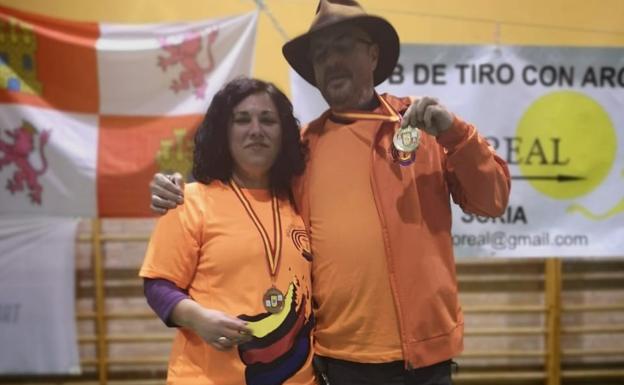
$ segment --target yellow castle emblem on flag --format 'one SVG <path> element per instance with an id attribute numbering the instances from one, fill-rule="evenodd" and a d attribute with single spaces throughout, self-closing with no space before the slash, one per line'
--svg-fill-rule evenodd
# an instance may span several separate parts
<path id="1" fill-rule="evenodd" d="M 11 91 L 40 95 L 42 91 L 42 85 L 37 78 L 37 66 L 35 54 L 37 47 L 37 39 L 35 34 L 33 28 L 18 20 L 9 19 L 8 21 L 4 20 L 0 20 L 0 89 L 5 89 Z"/>
<path id="2" fill-rule="evenodd" d="M 190 177 L 193 159 L 193 145 L 186 138 L 186 134 L 187 130 L 183 128 L 173 130 L 174 138 L 172 139 L 164 139 L 160 141 L 160 147 L 156 155 L 156 160 L 159 171 L 168 173 L 175 172 L 179 172 L 186 177 Z"/>

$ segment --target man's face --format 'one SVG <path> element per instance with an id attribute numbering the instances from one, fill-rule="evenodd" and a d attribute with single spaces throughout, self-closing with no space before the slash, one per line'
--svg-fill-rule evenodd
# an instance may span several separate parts
<path id="1" fill-rule="evenodd" d="M 373 73 L 377 65 L 379 48 L 364 31 L 356 27 L 343 25 L 330 28 L 312 37 L 310 45 L 309 57 L 312 61 L 317 87 L 330 106 L 335 109 L 350 109 L 355 108 L 370 100 L 362 100 L 370 98 L 374 84 Z"/>

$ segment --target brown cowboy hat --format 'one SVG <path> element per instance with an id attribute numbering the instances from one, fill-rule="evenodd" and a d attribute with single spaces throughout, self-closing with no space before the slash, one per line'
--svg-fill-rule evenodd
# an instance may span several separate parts
<path id="1" fill-rule="evenodd" d="M 351 24 L 364 30 L 379 47 L 380 52 L 377 66 L 374 72 L 374 84 L 378 85 L 388 78 L 393 71 L 398 59 L 400 48 L 399 38 L 396 31 L 390 23 L 381 17 L 367 14 L 357 1 L 349 0 L 320 0 L 315 17 L 307 33 L 294 38 L 282 46 L 283 55 L 295 71 L 312 85 L 316 85 L 312 62 L 308 56 L 311 37 L 320 31 L 332 26 L 344 24 Z"/>

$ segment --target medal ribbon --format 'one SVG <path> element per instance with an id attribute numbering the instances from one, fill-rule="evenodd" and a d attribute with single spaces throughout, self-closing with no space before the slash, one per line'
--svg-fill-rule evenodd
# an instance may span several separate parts
<path id="1" fill-rule="evenodd" d="M 400 133 L 401 129 L 400 124 L 403 120 L 402 115 L 395 110 L 387 101 L 380 96 L 376 94 L 376 96 L 382 107 L 386 110 L 387 114 L 356 110 L 341 112 L 332 112 L 332 115 L 337 118 L 345 120 L 374 120 L 392 123 L 395 123 L 394 138 Z M 392 150 L 393 156 L 401 165 L 406 166 L 413 162 L 415 151 L 403 151 L 401 148 L 397 146 L 393 138 L 393 145 Z"/>
<path id="2" fill-rule="evenodd" d="M 271 243 L 268 233 L 248 200 L 236 182 L 232 178 L 229 183 L 232 189 L 254 224 L 260 235 L 263 242 L 269 273 L 273 281 L 279 268 L 282 245 L 282 232 L 281 221 L 277 196 L 274 191 L 272 194 L 273 233 L 273 243 Z"/>
<path id="3" fill-rule="evenodd" d="M 332 112 L 332 115 L 337 118 L 347 120 L 375 120 L 389 122 L 394 122 L 394 123 L 402 121 L 402 116 L 391 107 L 383 98 L 378 95 L 376 95 L 381 104 L 387 112 L 387 114 L 379 113 L 375 113 L 366 111 L 356 110 L 341 112 Z"/>

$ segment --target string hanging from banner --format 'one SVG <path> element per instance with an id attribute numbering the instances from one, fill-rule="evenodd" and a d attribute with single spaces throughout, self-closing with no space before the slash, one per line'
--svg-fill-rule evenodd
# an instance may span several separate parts
<path id="1" fill-rule="evenodd" d="M 273 25 L 282 38 L 284 42 L 289 40 L 288 34 L 287 34 L 282 26 L 266 4 L 263 0 L 254 0 L 258 8 L 267 15 Z"/>
<path id="2" fill-rule="evenodd" d="M 494 32 L 494 34 L 495 52 L 498 57 L 502 56 L 501 43 L 501 26 L 500 22 L 496 22 Z"/>

